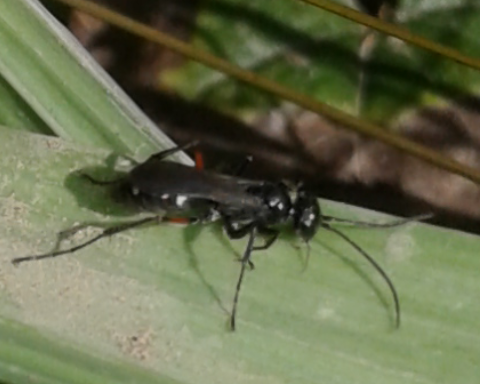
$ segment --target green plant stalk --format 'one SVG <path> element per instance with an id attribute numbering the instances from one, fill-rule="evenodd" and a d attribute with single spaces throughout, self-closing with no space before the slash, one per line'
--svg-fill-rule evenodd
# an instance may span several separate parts
<path id="1" fill-rule="evenodd" d="M 358 11 L 350 7 L 347 7 L 330 0 L 298 0 L 336 15 L 343 18 L 350 20 L 378 31 L 397 38 L 410 44 L 454 61 L 461 64 L 475 69 L 480 70 L 480 60 L 476 58 L 464 54 L 457 50 L 438 43 L 415 34 L 400 26 L 386 22 L 380 19 Z"/>

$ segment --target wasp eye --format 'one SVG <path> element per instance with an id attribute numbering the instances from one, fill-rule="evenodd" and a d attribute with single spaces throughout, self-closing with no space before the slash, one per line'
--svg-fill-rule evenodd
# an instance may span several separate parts
<path id="1" fill-rule="evenodd" d="M 304 216 L 307 216 L 303 218 L 303 222 L 305 226 L 310 227 L 315 223 L 315 219 L 318 217 L 312 212 L 309 213 Z"/>
<path id="2" fill-rule="evenodd" d="M 312 205 L 314 206 L 306 207 L 301 213 L 297 222 L 295 225 L 295 228 L 299 234 L 305 241 L 309 241 L 315 234 L 317 230 L 319 222 L 319 212 L 316 205 Z"/>
<path id="3" fill-rule="evenodd" d="M 321 214 L 319 206 L 316 197 L 304 190 L 299 190 L 294 205 L 293 214 L 294 228 L 303 240 L 307 242 L 315 235 L 319 225 Z"/>

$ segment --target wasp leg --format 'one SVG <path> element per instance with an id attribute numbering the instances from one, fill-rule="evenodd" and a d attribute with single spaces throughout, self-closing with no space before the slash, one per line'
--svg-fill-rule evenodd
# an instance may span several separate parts
<path id="1" fill-rule="evenodd" d="M 236 226 L 234 221 L 229 218 L 224 218 L 223 226 L 227 234 L 230 239 L 239 239 L 247 236 L 255 225 L 254 223 L 249 223 L 242 226 Z M 249 258 L 248 264 L 251 269 L 254 269 L 254 264 Z"/>
<path id="2" fill-rule="evenodd" d="M 359 221 L 329 216 L 322 214 L 322 221 L 330 223 L 334 223 L 347 224 L 358 227 L 373 228 L 389 228 L 403 225 L 411 222 L 427 220 L 433 217 L 434 215 L 430 213 L 414 216 L 407 218 L 400 219 L 385 223 L 379 223 Z"/>
<path id="3" fill-rule="evenodd" d="M 254 226 L 254 223 L 248 223 L 242 226 L 238 225 L 235 224 L 238 222 L 233 221 L 229 218 L 224 218 L 224 222 L 223 225 L 225 230 L 227 234 L 230 239 L 239 239 L 245 237 L 251 230 L 252 226 Z"/>
<path id="4" fill-rule="evenodd" d="M 200 220 L 199 218 L 191 217 L 193 218 L 187 217 L 169 217 L 167 218 L 163 218 L 163 220 L 162 221 L 174 224 L 179 224 L 186 225 L 195 224 L 201 221 Z"/>
<path id="5" fill-rule="evenodd" d="M 267 228 L 260 228 L 259 231 L 262 234 L 266 234 L 264 235 L 270 236 L 265 242 L 263 245 L 258 246 L 254 246 L 253 249 L 255 251 L 266 250 L 272 246 L 273 244 L 278 238 L 280 232 L 278 230 Z"/>
<path id="6" fill-rule="evenodd" d="M 230 321 L 231 330 L 235 332 L 236 324 L 236 314 L 237 310 L 240 291 L 246 268 L 247 265 L 252 265 L 250 260 L 253 249 L 253 245 L 255 237 L 257 230 L 256 226 L 252 225 L 249 228 L 249 239 L 245 250 L 241 260 L 242 264 L 240 274 L 237 282 L 236 289 L 234 297 Z"/>
<path id="7" fill-rule="evenodd" d="M 99 240 L 103 238 L 112 236 L 119 233 L 132 229 L 148 223 L 155 222 L 159 222 L 163 220 L 159 217 L 155 216 L 135 221 L 114 226 L 107 228 L 101 233 L 95 237 L 76 246 L 64 250 L 52 252 L 44 254 L 21 257 L 12 259 L 12 264 L 17 265 L 23 262 L 29 261 L 40 260 L 48 258 L 52 258 L 67 254 L 73 253 L 94 243 Z"/>
<path id="8" fill-rule="evenodd" d="M 200 150 L 195 150 L 194 152 L 195 168 L 200 171 L 205 169 L 205 166 L 203 154 Z"/>

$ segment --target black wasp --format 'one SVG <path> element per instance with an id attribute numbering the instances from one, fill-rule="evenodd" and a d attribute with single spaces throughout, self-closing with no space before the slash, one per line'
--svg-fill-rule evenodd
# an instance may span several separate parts
<path id="1" fill-rule="evenodd" d="M 44 254 L 16 258 L 11 261 L 15 264 L 30 261 L 51 258 L 75 252 L 99 240 L 142 225 L 160 222 L 205 223 L 220 220 L 228 236 L 232 239 L 248 237 L 247 245 L 241 260 L 241 268 L 235 292 L 230 320 L 231 330 L 235 329 L 236 314 L 240 290 L 247 265 L 253 269 L 252 252 L 267 249 L 274 243 L 279 234 L 278 226 L 285 223 L 290 223 L 296 232 L 307 245 L 320 227 L 324 228 L 338 235 L 360 253 L 378 272 L 386 282 L 393 296 L 396 327 L 400 325 L 400 307 L 398 295 L 393 284 L 388 276 L 372 257 L 340 231 L 329 224 L 334 221 L 374 227 L 389 227 L 424 218 L 420 217 L 384 224 L 375 224 L 339 219 L 322 214 L 316 196 L 302 185 L 293 192 L 284 182 L 277 182 L 250 180 L 239 177 L 240 170 L 233 176 L 203 170 L 203 167 L 191 167 L 179 163 L 163 160 L 168 156 L 197 144 L 191 143 L 181 147 L 177 147 L 152 155 L 149 159 L 133 168 L 125 177 L 112 181 L 98 181 L 87 175 L 83 175 L 94 184 L 113 185 L 122 197 L 144 210 L 155 214 L 149 217 L 107 228 L 103 232 L 87 241 L 71 248 Z M 263 245 L 253 245 L 258 233 L 267 237 Z"/>

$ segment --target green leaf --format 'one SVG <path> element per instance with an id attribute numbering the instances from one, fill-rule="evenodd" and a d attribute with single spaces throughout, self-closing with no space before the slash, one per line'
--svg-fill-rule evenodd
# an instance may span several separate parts
<path id="1" fill-rule="evenodd" d="M 53 133 L 61 137 L 83 144 L 112 149 L 119 153 L 141 158 L 149 155 L 160 147 L 172 147 L 172 143 L 131 101 L 117 85 L 113 82 L 69 33 L 38 2 L 29 0 L 2 0 L 0 4 L 0 45 L 2 52 L 0 56 L 0 96 L 5 99 L 0 108 L 0 123 L 19 129 L 25 129 L 36 132 Z M 182 161 L 189 162 L 187 157 L 178 156 Z"/>
<path id="2" fill-rule="evenodd" d="M 51 340 L 29 328 L 15 322 L 0 319 L 0 334 L 2 341 L 0 345 L 0 371 L 2 375 L 2 380 L 8 380 L 11 384 L 16 382 L 23 383 L 29 382 L 42 383 L 66 382 L 73 383 L 116 383 L 136 382 L 140 379 L 142 383 L 179 383 L 174 380 L 159 374 L 148 373 L 131 364 L 118 361 L 107 361 L 100 356 L 88 355 L 69 345 L 65 345 L 62 340 Z M 23 363 L 20 367 L 18 361 Z"/>
<path id="3" fill-rule="evenodd" d="M 305 250 L 295 238 L 286 235 L 267 251 L 255 254 L 256 270 L 247 274 L 240 297 L 237 333 L 227 331 L 228 316 L 240 267 L 235 260 L 243 251 L 244 241 L 228 242 L 218 225 L 183 227 L 165 225 L 125 233 L 87 248 L 73 255 L 13 267 L 9 261 L 12 257 L 49 251 L 55 243 L 55 233 L 81 222 L 126 220 L 128 211 L 110 199 L 105 190 L 75 176 L 75 171 L 85 169 L 108 176 L 104 153 L 84 150 L 59 140 L 1 129 L 1 167 L 5 171 L 0 188 L 0 282 L 1 318 L 11 319 L 0 327 L 3 333 L 21 334 L 10 339 L 13 350 L 25 350 L 18 359 L 9 358 L 0 365 L 0 376 L 5 377 L 5 372 L 27 372 L 41 382 L 60 377 L 62 382 L 77 382 L 76 370 L 57 367 L 74 366 L 85 376 L 94 356 L 103 356 L 101 361 L 128 361 L 144 369 L 151 378 L 152 372 L 187 383 L 238 382 L 325 382 L 450 383 L 459 379 L 464 383 L 475 383 L 480 372 L 474 357 L 480 353 L 477 337 L 479 284 L 476 271 L 480 268 L 478 237 L 418 224 L 410 224 L 392 229 L 343 228 L 344 232 L 372 255 L 389 273 L 400 293 L 403 321 L 400 330 L 393 330 L 393 314 L 391 298 L 384 282 L 356 251 L 332 233 L 320 231 L 312 242 L 312 255 L 308 269 L 303 271 Z M 384 215 L 324 201 L 323 210 L 326 214 L 370 221 L 389 221 Z M 120 383 L 129 381 L 130 367 L 106 362 L 98 376 L 107 383 L 112 376 Z M 42 334 L 31 336 L 31 331 L 14 332 L 18 321 Z M 90 229 L 75 235 L 77 242 L 93 234 Z M 69 345 L 78 352 L 50 352 L 67 350 Z"/>
<path id="4" fill-rule="evenodd" d="M 204 3 L 198 18 L 197 31 L 193 39 L 195 44 L 237 64 L 350 113 L 357 113 L 357 96 L 359 84 L 359 75 L 362 70 L 359 54 L 366 29 L 342 18 L 298 1 L 282 1 L 273 6 L 268 2 L 247 2 L 243 0 L 211 0 Z M 480 82 L 480 75 L 476 71 L 391 38 L 380 38 L 365 68 L 367 78 L 362 97 L 362 116 L 378 121 L 388 121 L 406 109 L 433 102 L 442 103 L 446 99 L 462 96 L 467 92 L 475 92 Z M 479 4 L 468 0 L 461 0 L 447 3 L 436 1 L 412 1 L 401 1 L 396 17 L 398 23 L 412 32 L 459 50 L 474 57 L 480 56 L 480 45 L 477 38 L 480 21 Z M 164 81 L 176 87 L 188 97 L 194 97 L 222 109 L 240 113 L 247 109 L 269 108 L 280 103 L 269 95 L 260 94 L 253 89 L 195 63 L 187 62 L 184 66 L 164 76 Z M 350 6 L 352 2 L 338 1 Z"/>
<path id="5" fill-rule="evenodd" d="M 359 26 L 302 3 L 293 1 L 280 2 L 273 7 L 267 2 L 248 2 L 236 0 L 212 0 L 204 3 L 197 21 L 197 32 L 193 40 L 198 46 L 232 62 L 323 100 L 327 97 L 333 105 L 341 104 L 346 110 L 354 102 L 358 67 L 355 64 L 355 48 L 359 41 Z M 275 103 L 269 95 L 259 94 L 253 89 L 190 61 L 184 67 L 165 76 L 164 80 L 171 83 L 187 96 L 195 97 L 224 109 L 234 110 L 271 105 Z"/>
<path id="6" fill-rule="evenodd" d="M 480 83 L 479 71 L 469 68 L 420 49 L 412 47 L 395 39 L 389 38 L 382 41 L 375 51 L 369 67 L 369 78 L 365 93 L 365 115 L 378 120 L 386 120 L 399 114 L 402 109 L 434 104 L 443 105 L 446 100 L 465 97 L 468 92 L 475 94 Z M 480 24 L 480 8 L 478 3 L 465 0 L 444 4 L 434 1 L 421 2 L 415 1 L 404 1 L 398 13 L 399 23 L 412 32 L 458 50 L 473 57 L 480 56 L 480 44 L 477 38 Z"/>

